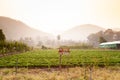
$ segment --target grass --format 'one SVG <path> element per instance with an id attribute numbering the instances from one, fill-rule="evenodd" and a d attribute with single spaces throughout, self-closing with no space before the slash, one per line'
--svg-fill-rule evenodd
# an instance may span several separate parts
<path id="1" fill-rule="evenodd" d="M 120 66 L 120 51 L 110 50 L 71 50 L 70 55 L 63 55 L 62 58 L 62 66 L 66 67 L 70 66 L 74 67 L 75 66 L 83 66 L 87 65 L 94 66 L 116 66 L 114 65 Z M 7 56 L 0 58 L 0 67 L 15 67 L 16 65 L 20 67 L 50 67 L 48 68 L 53 67 L 58 67 L 59 65 L 59 54 L 57 50 L 34 50 L 36 51 L 31 51 L 20 54 L 10 55 L 12 56 Z"/>
<path id="2" fill-rule="evenodd" d="M 38 69 L 33 69 L 19 68 L 18 72 L 16 75 L 14 72 L 14 68 L 8 68 L 10 69 L 6 68 L 8 69 L 4 68 L 0 69 L 0 80 L 85 80 L 88 79 L 86 80 L 89 80 L 90 74 L 89 75 L 89 70 L 87 70 L 86 74 L 86 78 L 87 79 L 85 79 L 84 78 L 85 74 L 84 73 L 84 68 L 82 67 L 76 67 L 72 68 L 68 68 L 67 69 L 65 68 L 61 70 L 63 71 L 60 71 L 55 68 L 51 68 L 51 69 L 49 72 L 48 70 L 44 68 L 45 69 L 36 68 Z M 111 67 L 107 69 L 105 68 L 93 68 L 92 76 L 92 80 L 119 80 L 120 78 L 120 67 L 113 69 L 113 66 L 111 69 Z"/>

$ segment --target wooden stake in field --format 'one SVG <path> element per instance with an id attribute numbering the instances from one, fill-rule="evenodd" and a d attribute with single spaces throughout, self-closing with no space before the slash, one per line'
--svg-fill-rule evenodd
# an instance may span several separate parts
<path id="1" fill-rule="evenodd" d="M 15 75 L 17 75 L 18 69 L 18 58 L 16 59 L 15 68 Z"/>
<path id="2" fill-rule="evenodd" d="M 92 66 L 89 67 L 90 75 L 89 80 L 92 80 Z"/>
<path id="3" fill-rule="evenodd" d="M 61 48 L 59 48 L 59 67 L 61 71 L 61 67 L 62 59 L 63 49 Z"/>

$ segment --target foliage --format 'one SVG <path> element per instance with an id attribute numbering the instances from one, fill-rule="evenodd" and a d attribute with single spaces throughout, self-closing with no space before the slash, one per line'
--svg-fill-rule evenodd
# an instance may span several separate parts
<path id="1" fill-rule="evenodd" d="M 1 29 L 0 30 L 0 41 L 5 41 L 5 39 L 6 39 L 4 34 L 3 33 Z"/>
<path id="2" fill-rule="evenodd" d="M 104 37 L 99 37 L 99 43 L 107 42 L 108 41 L 103 38 Z"/>
<path id="3" fill-rule="evenodd" d="M 100 41 L 100 43 L 103 42 L 109 41 L 107 42 L 115 41 L 119 41 L 120 39 L 120 31 L 113 31 L 112 29 L 108 29 L 104 31 L 100 31 L 96 33 L 92 34 L 91 34 L 87 37 L 90 44 L 91 43 L 93 46 L 98 47 Z"/>
<path id="4" fill-rule="evenodd" d="M 43 45 L 42 44 L 41 49 L 47 49 L 47 47 Z"/>
<path id="5" fill-rule="evenodd" d="M 119 65 L 120 67 L 120 56 L 119 51 L 111 51 L 113 50 L 109 51 L 105 50 L 106 51 L 102 50 L 82 50 L 74 49 L 76 50 L 71 50 L 69 55 L 62 55 L 62 66 L 82 66 L 86 65 L 103 66 L 108 66 L 112 65 L 110 66 Z M 18 66 L 25 67 L 58 67 L 59 65 L 59 55 L 57 50 L 35 50 L 37 51 L 24 52 L 26 53 L 11 55 L 13 56 L 8 56 L 0 58 L 0 67 L 14 67 L 16 63 L 17 58 L 18 60 Z"/>
<path id="6" fill-rule="evenodd" d="M 19 52 L 28 51 L 30 49 L 26 44 L 19 42 L 13 41 L 9 42 L 11 41 L 0 41 L 0 53 L 4 54 L 5 53 Z"/>
<path id="7" fill-rule="evenodd" d="M 59 35 L 58 34 L 57 39 L 60 40 L 61 36 Z"/>

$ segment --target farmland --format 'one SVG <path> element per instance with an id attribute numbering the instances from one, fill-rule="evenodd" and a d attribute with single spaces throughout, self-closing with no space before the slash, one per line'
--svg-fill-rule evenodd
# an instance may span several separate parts
<path id="1" fill-rule="evenodd" d="M 88 65 L 93 66 L 120 66 L 120 51 L 110 50 L 71 50 L 70 54 L 68 55 L 62 55 L 62 65 L 63 67 L 67 67 L 84 66 Z M 36 50 L 32 51 L 29 51 L 24 53 L 12 55 L 10 56 L 1 57 L 0 60 L 0 67 L 13 67 L 17 65 L 19 67 L 50 67 L 48 68 L 53 67 L 58 67 L 59 65 L 59 55 L 57 50 Z"/>
<path id="2" fill-rule="evenodd" d="M 119 80 L 120 78 L 120 51 L 118 50 L 81 50 L 75 49 L 71 50 L 69 55 L 66 54 L 62 55 L 62 61 L 61 66 L 62 64 L 62 68 L 60 71 L 59 66 L 59 55 L 58 50 L 54 49 L 56 50 L 51 49 L 49 50 L 44 49 L 46 50 L 36 50 L 20 53 L 19 53 L 12 55 L 5 56 L 0 58 L 0 80 L 90 80 L 91 77 L 91 80 Z"/>

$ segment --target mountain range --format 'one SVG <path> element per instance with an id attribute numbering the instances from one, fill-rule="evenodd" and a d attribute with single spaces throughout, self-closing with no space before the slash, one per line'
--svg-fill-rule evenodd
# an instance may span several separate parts
<path id="1" fill-rule="evenodd" d="M 55 39 L 55 35 L 54 37 L 53 35 L 46 32 L 41 31 L 30 27 L 21 21 L 6 17 L 0 16 L 0 29 L 2 29 L 5 35 L 7 40 L 19 40 L 21 38 L 29 37 L 34 38 L 34 39 L 38 37 L 42 39 L 42 40 L 49 39 Z M 59 36 L 61 36 L 61 40 L 67 40 L 82 41 L 86 41 L 88 36 L 89 35 L 93 33 L 95 33 L 99 31 L 103 31 L 106 29 L 99 26 L 91 24 L 82 24 L 84 25 L 80 25 L 72 28 L 64 32 Z"/>

